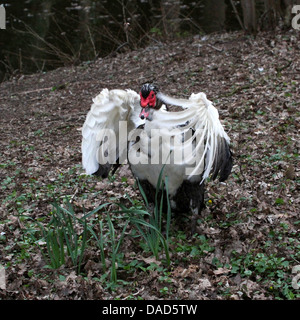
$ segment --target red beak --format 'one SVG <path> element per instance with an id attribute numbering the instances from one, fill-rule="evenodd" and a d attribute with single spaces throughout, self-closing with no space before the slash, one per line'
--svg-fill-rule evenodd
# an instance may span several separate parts
<path id="1" fill-rule="evenodd" d="M 150 109 L 149 107 L 145 107 L 144 109 L 143 107 L 139 116 L 142 120 L 147 119 L 149 117 Z"/>

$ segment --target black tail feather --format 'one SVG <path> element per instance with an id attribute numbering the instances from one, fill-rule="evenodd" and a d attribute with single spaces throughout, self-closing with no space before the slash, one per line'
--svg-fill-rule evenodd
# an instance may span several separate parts
<path id="1" fill-rule="evenodd" d="M 104 179 L 107 178 L 111 170 L 112 175 L 115 174 L 115 173 L 121 165 L 119 162 L 119 158 L 118 158 L 115 164 L 111 164 L 107 163 L 103 165 L 99 165 L 98 170 L 92 174 L 96 176 L 100 176 Z"/>
<path id="2" fill-rule="evenodd" d="M 218 175 L 219 177 L 219 181 L 222 182 L 226 180 L 231 172 L 233 164 L 232 153 L 229 145 L 225 138 L 220 138 L 218 142 L 218 149 L 215 161 L 214 162 L 214 167 L 212 175 L 213 180 L 217 178 Z"/>

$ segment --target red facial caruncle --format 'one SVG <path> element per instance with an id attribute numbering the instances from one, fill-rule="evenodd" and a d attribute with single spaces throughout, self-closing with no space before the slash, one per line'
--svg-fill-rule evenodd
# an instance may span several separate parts
<path id="1" fill-rule="evenodd" d="M 150 108 L 155 108 L 156 102 L 156 96 L 154 91 L 152 89 L 146 98 L 145 99 L 140 91 L 140 104 L 142 108 L 142 110 L 139 116 L 143 119 L 148 117 L 150 112 Z"/>
<path id="2" fill-rule="evenodd" d="M 148 98 L 144 98 L 142 95 L 142 93 L 140 93 L 140 99 L 141 97 L 140 103 L 142 108 L 144 108 L 148 106 L 154 108 L 156 103 L 156 96 L 154 91 L 152 90 L 151 90 L 148 96 L 146 97 Z"/>

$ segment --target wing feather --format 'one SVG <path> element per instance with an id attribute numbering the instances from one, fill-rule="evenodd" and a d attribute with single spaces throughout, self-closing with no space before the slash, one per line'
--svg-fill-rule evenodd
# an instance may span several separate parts
<path id="1" fill-rule="evenodd" d="M 99 170 L 99 163 L 97 159 L 99 155 L 98 151 L 104 137 L 108 132 L 112 130 L 117 138 L 118 140 L 119 128 L 119 121 L 127 121 L 127 128 L 129 132 L 143 123 L 138 114 L 140 106 L 139 102 L 140 98 L 138 94 L 131 90 L 113 90 L 103 89 L 100 94 L 93 99 L 93 103 L 82 128 L 82 164 L 87 174 L 93 174 Z M 124 153 L 125 149 L 127 150 L 127 144 L 121 144 L 121 150 L 118 149 L 119 144 L 117 140 L 115 146 L 110 146 L 109 144 L 107 152 L 112 152 L 114 156 L 113 163 L 117 162 L 119 155 Z M 110 170 L 111 165 L 103 164 L 100 168 L 101 175 L 107 175 L 107 170 Z"/>
<path id="2" fill-rule="evenodd" d="M 194 132 L 193 136 L 185 141 L 183 146 L 177 146 L 187 150 L 193 150 L 193 153 L 183 159 L 185 163 L 190 163 L 197 153 L 196 163 L 193 169 L 189 171 L 189 179 L 196 175 L 202 175 L 202 182 L 211 175 L 214 180 L 219 174 L 219 180 L 224 182 L 230 173 L 232 165 L 232 158 L 229 146 L 230 140 L 223 127 L 219 119 L 218 111 L 204 93 L 193 94 L 187 100 L 171 98 L 161 94 L 160 97 L 164 102 L 175 105 L 182 106 L 184 110 L 177 112 L 166 112 L 157 111 L 153 119 L 157 127 L 166 129 L 175 128 L 180 128 L 182 132 L 192 128 Z M 173 133 L 170 131 L 170 135 Z"/>

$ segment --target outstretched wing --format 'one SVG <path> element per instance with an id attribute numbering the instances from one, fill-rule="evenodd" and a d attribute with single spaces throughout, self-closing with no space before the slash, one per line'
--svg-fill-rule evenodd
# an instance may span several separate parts
<path id="1" fill-rule="evenodd" d="M 100 94 L 93 99 L 93 103 L 82 128 L 82 164 L 87 174 L 92 174 L 97 173 L 103 177 L 107 176 L 112 165 L 117 163 L 119 157 L 127 159 L 127 141 L 120 142 L 120 138 L 127 137 L 127 133 L 142 124 L 144 122 L 139 118 L 140 100 L 139 94 L 131 90 L 113 90 L 103 89 Z M 119 131 L 126 130 L 126 134 L 122 136 Z"/>
<path id="2" fill-rule="evenodd" d="M 177 112 L 168 112 L 166 113 L 158 111 L 153 119 L 156 123 L 158 127 L 167 129 L 174 128 L 179 129 L 184 133 L 192 129 L 193 132 L 188 139 L 184 140 L 183 145 L 177 146 L 183 150 L 185 155 L 183 162 L 188 164 L 195 161 L 195 164 L 187 173 L 190 179 L 194 176 L 202 175 L 202 181 L 210 176 L 214 179 L 218 176 L 220 181 L 226 180 L 231 171 L 232 165 L 232 156 L 229 145 L 230 140 L 223 127 L 219 119 L 218 111 L 204 93 L 192 94 L 189 99 L 176 99 L 160 94 L 160 99 L 166 103 L 170 103 L 174 105 L 181 106 L 184 110 Z M 177 148 L 172 146 L 171 149 Z"/>

